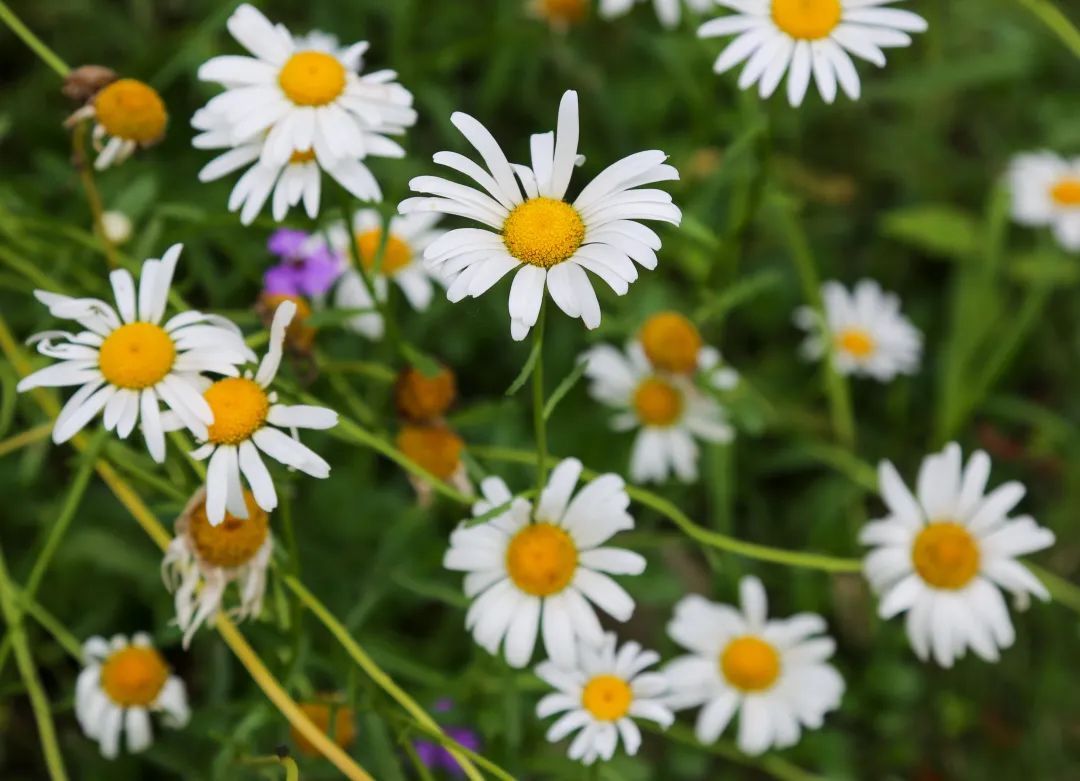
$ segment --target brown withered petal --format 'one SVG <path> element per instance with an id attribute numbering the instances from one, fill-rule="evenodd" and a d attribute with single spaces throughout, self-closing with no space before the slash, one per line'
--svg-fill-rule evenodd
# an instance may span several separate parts
<path id="1" fill-rule="evenodd" d="M 108 67 L 97 65 L 85 65 L 72 70 L 65 79 L 61 90 L 63 95 L 79 105 L 85 104 L 100 90 L 117 79 L 117 73 Z"/>

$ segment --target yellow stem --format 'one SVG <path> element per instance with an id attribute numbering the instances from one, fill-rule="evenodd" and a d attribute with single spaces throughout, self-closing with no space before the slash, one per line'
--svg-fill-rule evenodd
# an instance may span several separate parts
<path id="1" fill-rule="evenodd" d="M 8 438 L 0 443 L 0 457 L 4 456 L 47 438 L 52 430 L 52 422 L 47 422 Z"/>
<path id="2" fill-rule="evenodd" d="M 89 207 L 91 211 L 94 232 L 102 246 L 109 269 L 115 269 L 121 267 L 116 248 L 108 237 L 104 227 L 104 207 L 93 176 L 93 168 L 88 158 L 86 147 L 86 137 L 88 122 L 80 121 L 73 130 L 73 161 L 79 173 Z"/>

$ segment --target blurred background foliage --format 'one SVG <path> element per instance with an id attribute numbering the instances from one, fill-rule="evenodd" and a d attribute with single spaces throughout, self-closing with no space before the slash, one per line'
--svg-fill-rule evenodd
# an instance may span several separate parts
<path id="1" fill-rule="evenodd" d="M 553 128 L 559 95 L 570 87 L 581 94 L 583 180 L 625 153 L 661 147 L 683 176 L 671 189 L 686 216 L 681 230 L 665 228 L 661 264 L 620 299 L 600 290 L 604 322 L 593 334 L 558 314 L 548 319 L 547 370 L 552 388 L 590 342 L 625 340 L 651 312 L 672 307 L 691 316 L 747 380 L 730 400 L 739 438 L 706 453 L 701 484 L 659 489 L 703 527 L 783 548 L 857 557 L 856 528 L 882 509 L 865 466 L 889 457 L 910 477 L 924 454 L 951 438 L 994 456 L 993 485 L 1015 477 L 1030 489 L 1023 506 L 1060 539 L 1041 563 L 1067 578 L 1080 573 L 1080 438 L 1078 260 L 1057 250 L 1047 234 L 1011 227 L 999 179 L 1012 154 L 1032 148 L 1080 151 L 1080 76 L 1076 56 L 1013 0 L 918 0 L 905 4 L 931 23 L 911 49 L 894 50 L 881 73 L 863 62 L 864 98 L 828 107 L 813 95 L 800 110 L 736 91 L 733 77 L 710 73 L 720 42 L 696 40 L 691 22 L 665 32 L 647 4 L 613 23 L 592 17 L 561 35 L 527 14 L 521 0 L 304 0 L 257 4 L 296 33 L 315 28 L 371 43 L 368 67 L 393 67 L 415 95 L 421 122 L 407 137 L 408 160 L 373 162 L 391 208 L 438 149 L 466 150 L 447 120 L 459 108 L 481 119 L 516 160 L 525 157 L 529 133 Z M 484 653 L 464 632 L 460 577 L 440 568 L 447 537 L 463 508 L 443 499 L 424 510 L 394 464 L 325 433 L 309 437 L 334 467 L 332 480 L 285 480 L 283 508 L 295 518 L 299 561 L 286 561 L 404 687 L 426 706 L 451 697 L 441 722 L 477 728 L 485 754 L 520 778 L 683 779 L 801 777 L 793 767 L 831 779 L 1075 779 L 1080 765 L 1080 702 L 1076 696 L 1077 615 L 1056 603 L 1017 613 L 1018 641 L 996 666 L 968 658 L 948 672 L 917 662 L 898 622 L 880 623 L 863 579 L 754 562 L 698 546 L 655 512 L 635 504 L 638 527 L 626 540 L 650 560 L 644 576 L 624 579 L 639 608 L 620 634 L 672 654 L 664 629 L 675 600 L 690 590 L 730 602 L 741 574 L 760 574 L 778 615 L 808 609 L 827 616 L 848 690 L 841 709 L 781 759 L 745 764 L 727 743 L 712 751 L 694 745 L 685 717 L 670 738 L 650 735 L 637 759 L 619 758 L 590 777 L 547 742 L 533 712 L 541 684 Z M 193 306 L 229 314 L 252 334 L 261 328 L 254 311 L 273 224 L 266 217 L 247 230 L 224 207 L 234 178 L 203 186 L 195 175 L 210 156 L 191 147 L 190 115 L 215 91 L 194 76 L 209 56 L 240 51 L 223 27 L 234 3 L 211 0 L 16 0 L 11 6 L 68 64 L 98 63 L 153 84 L 166 99 L 171 121 L 165 142 L 97 178 L 107 207 L 129 213 L 137 231 L 123 252 L 136 261 L 184 241 L 177 288 Z M 93 478 L 37 597 L 75 637 L 150 629 L 188 685 L 195 717 L 183 732 L 163 731 L 146 755 L 107 763 L 79 732 L 71 708 L 77 666 L 47 634 L 29 626 L 37 662 L 53 701 L 63 754 L 77 780 L 281 778 L 281 770 L 248 767 L 241 760 L 289 743 L 287 725 L 209 630 L 182 654 L 158 571 L 159 553 L 102 484 Z M 103 295 L 108 285 L 70 153 L 58 78 L 5 29 L 0 31 L 0 310 L 20 339 L 54 324 L 29 293 L 42 285 Z M 874 278 L 899 294 L 928 346 L 920 374 L 885 386 L 861 379 L 850 383 L 859 433 L 854 457 L 834 444 L 819 368 L 798 361 L 791 311 L 804 300 L 792 253 L 809 251 L 823 279 Z M 504 396 L 530 348 L 509 341 L 505 290 L 455 306 L 440 299 L 422 316 L 398 306 L 399 323 L 411 342 L 454 367 L 462 396 L 451 420 L 471 445 L 532 446 L 527 395 Z M 415 777 L 401 746 L 419 735 L 274 579 L 263 619 L 241 629 L 297 699 L 338 691 L 358 712 L 354 756 L 381 781 Z M 2 543 L 14 580 L 23 583 L 80 463 L 73 450 L 43 441 L 2 458 Z M 387 348 L 327 326 L 317 337 L 323 372 L 294 366 L 289 379 L 379 432 L 395 430 L 386 382 L 340 371 L 348 361 L 394 362 Z M 602 470 L 626 471 L 630 439 L 607 429 L 606 416 L 578 384 L 550 421 L 550 449 Z M 13 664 L 0 678 L 0 776 L 9 781 L 43 778 L 36 730 Z M 105 448 L 132 476 L 144 471 L 161 479 L 133 481 L 159 518 L 169 524 L 196 484 L 174 447 L 165 470 L 156 470 L 137 444 Z M 14 372 L 1 362 L 0 438 L 48 422 L 30 398 L 14 398 Z M 477 450 L 471 465 L 528 486 L 528 467 L 491 460 Z M 328 763 L 301 757 L 303 779 L 336 778 Z M 333 216 L 339 202 L 328 188 L 322 214 Z"/>

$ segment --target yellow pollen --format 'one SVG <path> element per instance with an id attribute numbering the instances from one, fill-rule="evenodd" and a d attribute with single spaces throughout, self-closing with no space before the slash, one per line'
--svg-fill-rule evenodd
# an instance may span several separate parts
<path id="1" fill-rule="evenodd" d="M 604 674 L 593 677 L 585 686 L 582 693 L 582 706 L 597 719 L 601 721 L 615 721 L 626 715 L 633 701 L 633 694 L 631 688 L 626 681 L 616 675 Z"/>
<path id="2" fill-rule="evenodd" d="M 684 316 L 675 312 L 663 312 L 652 316 L 643 325 L 639 337 L 646 356 L 655 367 L 667 371 L 683 374 L 692 373 L 697 366 L 698 355 L 702 345 L 702 339 L 696 327 Z"/>
<path id="3" fill-rule="evenodd" d="M 779 28 L 793 38 L 805 40 L 817 40 L 827 37 L 841 21 L 843 8 L 840 0 L 772 0 L 772 19 Z"/>
<path id="4" fill-rule="evenodd" d="M 101 684 L 107 696 L 117 705 L 123 707 L 148 707 L 155 701 L 168 678 L 169 670 L 163 658 L 154 648 L 132 645 L 112 653 L 105 661 L 101 669 Z"/>
<path id="5" fill-rule="evenodd" d="M 720 661 L 721 671 L 730 684 L 744 692 L 757 692 L 771 688 L 780 674 L 780 657 L 775 648 L 769 643 L 755 636 L 747 635 L 732 640 L 723 651 Z"/>
<path id="6" fill-rule="evenodd" d="M 549 268 L 566 260 L 581 246 L 585 236 L 585 225 L 577 211 L 564 201 L 543 197 L 528 200 L 514 208 L 503 225 L 503 239 L 509 253 L 515 258 L 525 263 L 545 268 Z"/>
<path id="7" fill-rule="evenodd" d="M 357 733 L 352 709 L 344 705 L 333 707 L 333 731 L 331 737 L 334 743 L 341 748 L 348 748 L 356 738 Z M 318 702 L 301 703 L 300 708 L 323 734 L 329 734 L 332 705 Z M 292 726 L 289 734 L 299 752 L 311 757 L 321 757 L 322 753 Z"/>
<path id="8" fill-rule="evenodd" d="M 429 421 L 438 418 L 450 407 L 456 397 L 456 381 L 453 372 L 444 367 L 433 377 L 427 376 L 414 367 L 407 367 L 399 375 L 394 388 L 395 405 L 399 414 L 406 419 L 417 422 Z"/>
<path id="9" fill-rule="evenodd" d="M 111 136 L 144 144 L 152 143 L 163 135 L 167 121 L 167 114 L 163 101 L 155 90 L 142 82 L 132 79 L 121 79 L 111 83 L 97 93 L 93 100 L 94 109 L 97 120 Z"/>
<path id="10" fill-rule="evenodd" d="M 344 91 L 346 83 L 346 70 L 339 60 L 326 52 L 304 51 L 292 55 L 282 68 L 278 77 L 279 84 L 285 94 L 293 103 L 303 106 L 322 106 L 333 102 Z"/>
<path id="11" fill-rule="evenodd" d="M 835 338 L 836 348 L 860 359 L 864 359 L 872 355 L 876 348 L 875 340 L 866 329 L 851 328 L 840 331 Z"/>
<path id="12" fill-rule="evenodd" d="M 633 396 L 633 405 L 639 419 L 643 424 L 651 426 L 670 426 L 678 420 L 682 412 L 683 403 L 681 394 L 669 381 L 656 377 L 649 377 L 639 384 Z"/>
<path id="13" fill-rule="evenodd" d="M 154 386 L 168 374 L 174 365 L 176 354 L 175 344 L 170 336 L 160 327 L 151 323 L 136 322 L 121 326 L 107 336 L 99 350 L 99 368 L 107 381 L 117 387 L 136 390 Z"/>
<path id="14" fill-rule="evenodd" d="M 392 275 L 410 264 L 412 260 L 412 251 L 408 243 L 392 233 L 387 240 L 380 266 L 381 274 Z M 373 271 L 382 237 L 382 229 L 376 228 L 355 235 L 356 245 L 361 262 L 368 271 Z"/>
<path id="15" fill-rule="evenodd" d="M 578 554 L 576 546 L 566 531 L 549 523 L 535 523 L 522 528 L 511 540 L 506 551 L 506 564 L 509 575 L 519 589 L 534 596 L 548 596 L 560 592 L 570 583 L 577 569 Z"/>
<path id="16" fill-rule="evenodd" d="M 204 392 L 204 396 L 214 415 L 214 421 L 208 428 L 209 441 L 218 444 L 237 444 L 247 439 L 264 424 L 270 405 L 269 399 L 261 387 L 251 379 L 243 378 L 225 378 L 214 383 Z"/>
<path id="17" fill-rule="evenodd" d="M 913 545 L 912 556 L 914 567 L 922 579 L 928 584 L 938 589 L 957 590 L 967 585 L 978 573 L 980 562 L 980 553 L 976 541 L 969 531 L 961 525 L 950 521 L 932 522 L 918 534 Z"/>
<path id="18" fill-rule="evenodd" d="M 586 0 L 536 0 L 534 7 L 540 17 L 547 19 L 549 23 L 562 26 L 579 23 L 583 21 L 586 15 L 588 7 Z"/>
<path id="19" fill-rule="evenodd" d="M 310 149 L 293 151 L 290 157 L 289 162 L 293 164 L 301 164 L 310 162 L 314 160 L 316 156 L 313 148 L 308 148 Z"/>
<path id="20" fill-rule="evenodd" d="M 442 480 L 449 480 L 459 468 L 464 441 L 449 428 L 441 425 L 431 426 L 406 424 L 397 435 L 396 440 L 398 449 L 426 470 Z"/>
<path id="21" fill-rule="evenodd" d="M 1068 207 L 1080 207 L 1080 178 L 1068 177 L 1057 182 L 1051 189 L 1051 197 L 1057 205 Z"/>
<path id="22" fill-rule="evenodd" d="M 187 533 L 192 545 L 202 560 L 211 566 L 223 568 L 236 568 L 248 563 L 262 547 L 269 533 L 268 514 L 257 505 L 251 491 L 244 490 L 244 498 L 248 513 L 248 519 L 240 519 L 227 512 L 223 521 L 217 526 L 209 524 L 204 501 L 188 516 Z"/>

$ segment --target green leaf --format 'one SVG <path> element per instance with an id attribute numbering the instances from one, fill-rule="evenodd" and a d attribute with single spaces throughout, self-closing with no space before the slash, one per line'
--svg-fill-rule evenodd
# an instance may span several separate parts
<path id="1" fill-rule="evenodd" d="M 567 393 L 573 388 L 583 375 L 587 366 L 587 361 L 579 361 L 554 390 L 545 405 L 542 414 L 544 421 L 548 420 L 554 411 L 555 408 Z"/>
<path id="2" fill-rule="evenodd" d="M 890 212 L 882 219 L 881 228 L 883 234 L 909 246 L 929 254 L 962 261 L 972 256 L 978 249 L 980 232 L 977 219 L 968 213 L 950 206 L 932 204 L 907 207 Z"/>
<path id="3" fill-rule="evenodd" d="M 1042 285 L 1066 287 L 1075 285 L 1080 279 L 1080 266 L 1057 252 L 1044 250 L 1025 254 L 1013 260 L 1009 265 L 1009 274 L 1018 282 L 1029 285 Z"/>

